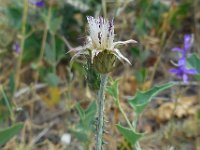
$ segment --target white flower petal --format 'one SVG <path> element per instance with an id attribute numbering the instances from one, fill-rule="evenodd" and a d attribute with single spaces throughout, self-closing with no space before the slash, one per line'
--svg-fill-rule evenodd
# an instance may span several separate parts
<path id="1" fill-rule="evenodd" d="M 118 49 L 114 49 L 113 51 L 115 55 L 119 60 L 123 62 L 122 59 L 129 63 L 131 66 L 131 63 L 126 57 L 122 55 L 120 51 Z"/>
<path id="2" fill-rule="evenodd" d="M 89 31 L 91 39 L 92 39 L 93 47 L 97 49 L 101 49 L 103 50 L 107 49 L 111 49 L 113 44 L 114 36 L 114 27 L 113 20 L 107 20 L 102 17 L 96 18 L 89 16 L 87 18 L 89 26 Z"/>
<path id="3" fill-rule="evenodd" d="M 114 42 L 113 44 L 113 48 L 118 45 L 123 45 L 131 43 L 137 43 L 137 41 L 131 39 L 126 41 L 122 41 Z"/>
<path id="4" fill-rule="evenodd" d="M 71 65 L 72 64 L 73 64 L 75 58 L 76 58 L 83 54 L 86 55 L 84 54 L 88 54 L 87 51 L 81 51 L 79 52 L 74 55 L 73 56 L 70 61 L 70 67 Z"/>

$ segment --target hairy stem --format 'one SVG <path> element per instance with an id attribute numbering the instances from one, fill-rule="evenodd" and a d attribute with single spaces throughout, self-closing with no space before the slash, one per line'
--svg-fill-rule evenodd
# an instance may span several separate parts
<path id="1" fill-rule="evenodd" d="M 102 150 L 103 139 L 104 123 L 104 108 L 105 94 L 105 90 L 107 82 L 108 75 L 106 74 L 102 74 L 101 77 L 100 89 L 99 89 L 97 101 L 97 115 L 98 119 L 97 126 L 97 131 L 96 144 L 96 148 L 97 146 L 96 150 Z"/>

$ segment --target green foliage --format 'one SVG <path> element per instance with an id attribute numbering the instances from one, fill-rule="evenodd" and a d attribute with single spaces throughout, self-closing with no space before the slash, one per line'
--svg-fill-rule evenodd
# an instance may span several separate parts
<path id="1" fill-rule="evenodd" d="M 87 63 L 84 68 L 85 70 L 86 79 L 89 86 L 91 90 L 98 90 L 100 87 L 100 74 L 98 73 L 97 72 L 94 68 L 90 60 L 87 60 Z"/>
<path id="2" fill-rule="evenodd" d="M 87 142 L 91 135 L 92 131 L 94 131 L 94 123 L 96 111 L 96 102 L 94 101 L 92 102 L 91 102 L 87 109 L 84 110 L 80 105 L 79 102 L 76 106 L 77 109 L 80 117 L 80 120 L 79 123 L 73 128 L 69 130 L 74 134 L 74 136 L 82 142 Z"/>
<path id="3" fill-rule="evenodd" d="M 128 141 L 132 144 L 135 144 L 143 135 L 144 134 L 138 133 L 128 128 L 126 128 L 122 126 L 119 124 L 117 124 L 117 128 L 119 131 L 127 140 Z"/>
<path id="4" fill-rule="evenodd" d="M 187 62 L 189 66 L 189 67 L 193 68 L 197 70 L 199 74 L 194 77 L 198 80 L 200 80 L 200 58 L 197 54 L 193 53 L 188 59 Z"/>
<path id="5" fill-rule="evenodd" d="M 57 86 L 60 80 L 58 76 L 56 74 L 52 73 L 48 73 L 45 80 L 50 86 Z"/>
<path id="6" fill-rule="evenodd" d="M 53 18 L 52 19 L 50 22 L 49 29 L 51 33 L 55 34 L 60 28 L 62 23 L 63 17 L 60 16 L 60 17 L 55 18 L 57 17 Z"/>
<path id="7" fill-rule="evenodd" d="M 8 6 L 6 10 L 5 8 L 5 12 L 4 10 L 6 16 L 9 18 L 9 26 L 17 30 L 20 30 L 21 25 L 22 13 L 22 8 L 19 4 L 16 3 L 12 4 L 9 8 Z"/>
<path id="8" fill-rule="evenodd" d="M 13 95 L 14 95 L 15 81 L 14 77 L 14 73 L 12 72 L 9 78 L 9 90 L 12 96 Z"/>
<path id="9" fill-rule="evenodd" d="M 167 9 L 166 5 L 165 5 L 159 1 L 155 0 L 140 0 L 142 1 L 138 1 L 137 8 L 139 8 L 138 13 L 138 15 L 136 17 L 136 22 L 135 26 L 137 34 L 141 36 L 147 35 L 149 31 L 154 28 L 158 28 L 159 27 L 159 23 L 161 20 L 161 16 L 162 18 L 163 13 L 167 11 Z"/>
<path id="10" fill-rule="evenodd" d="M 119 93 L 118 88 L 118 84 L 119 86 L 118 81 L 119 80 L 115 80 L 113 81 L 112 81 L 111 85 L 106 88 L 106 90 L 112 97 L 113 95 L 114 100 L 117 101 Z"/>
<path id="11" fill-rule="evenodd" d="M 3 98 L 1 99 L 0 100 L 0 123 L 3 123 L 9 118 L 10 114 L 9 110 L 7 108 L 4 98 Z"/>
<path id="12" fill-rule="evenodd" d="M 56 62 L 56 52 L 54 48 L 53 47 L 52 43 L 48 44 L 50 43 L 46 43 L 45 52 L 45 58 L 47 62 L 53 66 Z"/>
<path id="13" fill-rule="evenodd" d="M 0 146 L 4 145 L 6 142 L 7 142 L 13 137 L 17 134 L 18 134 L 21 129 L 23 128 L 23 124 L 22 123 L 18 123 L 16 124 L 11 127 L 4 129 L 0 131 Z"/>
<path id="14" fill-rule="evenodd" d="M 31 35 L 25 40 L 24 50 L 23 53 L 23 62 L 25 63 L 36 60 L 38 58 L 40 51 L 41 42 L 42 38 L 42 36 L 39 32 L 38 34 L 35 33 Z"/>
<path id="15" fill-rule="evenodd" d="M 187 0 L 185 1 L 179 5 L 177 9 L 175 9 L 171 15 L 170 20 L 170 24 L 175 27 L 178 27 L 183 24 L 180 23 L 183 22 L 179 19 L 186 17 L 191 8 L 193 3 L 191 2 L 193 1 Z"/>
<path id="16" fill-rule="evenodd" d="M 91 124 L 94 119 L 94 118 L 96 111 L 96 102 L 95 101 L 91 102 L 91 103 L 85 111 L 83 108 L 79 105 L 81 104 L 77 104 L 76 107 L 79 113 L 80 119 L 80 123 L 81 127 L 84 127 L 84 129 L 91 129 Z"/>
<path id="17" fill-rule="evenodd" d="M 145 81 L 147 74 L 147 69 L 143 68 L 141 69 L 135 73 L 135 76 L 138 83 L 143 83 Z"/>
<path id="18" fill-rule="evenodd" d="M 45 52 L 44 56 L 46 61 L 53 67 L 55 67 L 55 65 L 57 65 L 61 60 L 62 59 L 65 57 L 64 45 L 63 42 L 52 34 L 50 36 L 50 41 L 46 43 Z"/>
<path id="19" fill-rule="evenodd" d="M 164 90 L 169 88 L 175 85 L 174 83 L 170 82 L 171 83 L 167 83 L 159 86 L 155 86 L 149 90 L 144 92 L 140 91 L 137 91 L 137 92 L 133 98 L 129 99 L 129 104 L 130 104 L 133 109 L 134 107 L 135 112 L 139 114 L 140 114 L 149 103 L 152 99 L 152 98 Z"/>

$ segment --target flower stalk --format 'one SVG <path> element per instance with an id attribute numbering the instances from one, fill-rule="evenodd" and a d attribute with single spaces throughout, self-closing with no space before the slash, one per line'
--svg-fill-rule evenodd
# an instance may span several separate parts
<path id="1" fill-rule="evenodd" d="M 96 125 L 97 129 L 96 144 L 96 150 L 102 150 L 103 139 L 104 125 L 104 115 L 105 99 L 105 90 L 107 82 L 108 76 L 107 74 L 101 74 L 101 79 L 100 88 L 98 93 L 97 104 L 97 127 Z"/>

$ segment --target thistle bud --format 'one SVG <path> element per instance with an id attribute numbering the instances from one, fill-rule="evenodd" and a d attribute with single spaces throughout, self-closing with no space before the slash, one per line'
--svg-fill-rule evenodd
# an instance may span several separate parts
<path id="1" fill-rule="evenodd" d="M 115 68 L 116 56 L 108 51 L 106 50 L 103 51 L 97 54 L 99 55 L 95 56 L 93 62 L 94 60 L 93 64 L 96 71 L 102 74 L 105 74 L 110 72 Z"/>

